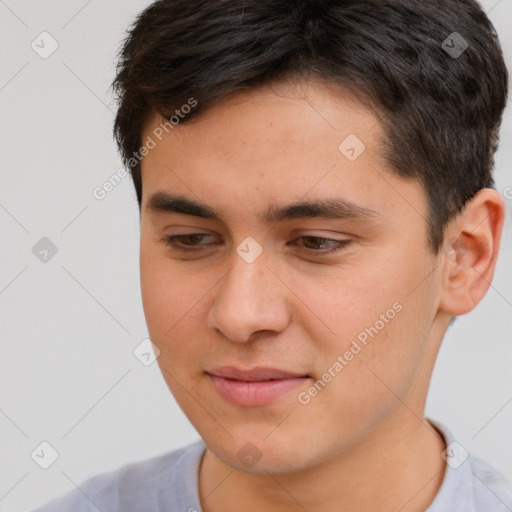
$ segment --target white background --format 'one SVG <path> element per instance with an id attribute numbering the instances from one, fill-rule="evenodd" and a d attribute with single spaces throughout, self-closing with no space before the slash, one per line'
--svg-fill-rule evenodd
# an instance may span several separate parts
<path id="1" fill-rule="evenodd" d="M 0 300 L 1 326 L 0 393 L 0 511 L 17 512 L 35 506 L 74 488 L 90 476 L 188 444 L 199 437 L 169 393 L 156 364 L 145 368 L 131 352 L 147 335 L 140 296 L 138 265 L 139 220 L 135 194 L 130 178 L 126 178 L 102 201 L 95 199 L 91 193 L 122 166 L 111 135 L 114 107 L 109 86 L 114 76 L 115 56 L 130 20 L 149 3 L 145 1 L 12 1 L 0 2 L 0 35 L 2 50 L 0 89 L 0 135 L 2 182 L 0 190 L 1 247 Z M 511 202 L 509 198 L 501 252 L 492 288 L 474 311 L 458 319 L 446 335 L 432 381 L 426 415 L 447 424 L 467 450 L 484 459 L 512 479 L 512 382 L 511 367 L 512 287 Z M 482 2 L 500 36 L 508 67 L 512 71 L 512 0 Z M 512 110 L 509 100 L 501 132 L 502 143 L 496 158 L 496 179 L 499 192 L 512 185 Z M 42 441 L 48 441 L 60 454 L 54 465 L 43 471 L 29 455 Z M 47 30 L 60 46 L 48 59 L 42 59 L 31 47 L 31 43 L 42 32 Z M 47 264 L 38 261 L 31 249 L 42 237 L 48 237 L 59 250 Z"/>

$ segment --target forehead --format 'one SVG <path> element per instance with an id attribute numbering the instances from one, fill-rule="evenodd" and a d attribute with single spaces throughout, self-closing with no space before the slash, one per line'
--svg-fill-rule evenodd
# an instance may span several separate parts
<path id="1" fill-rule="evenodd" d="M 186 115 L 182 115 L 183 123 L 174 125 L 164 136 L 169 140 L 173 134 L 181 146 L 180 156 L 191 156 L 192 150 L 194 158 L 221 157 L 225 160 L 231 158 L 265 158 L 264 150 L 279 149 L 282 157 L 301 153 L 300 145 L 309 151 L 323 151 L 331 143 L 331 153 L 338 156 L 338 145 L 343 135 L 353 134 L 366 144 L 366 151 L 372 152 L 376 148 L 374 143 L 380 140 L 380 129 L 378 117 L 346 90 L 319 82 L 285 83 L 267 85 L 232 95 L 213 106 L 189 122 Z M 144 135 L 148 135 L 164 121 L 161 117 L 155 114 L 146 121 Z M 208 155 L 212 142 L 218 150 L 212 155 Z M 282 154 L 287 145 L 290 151 Z M 271 153 L 272 159 L 278 155 Z M 179 119 L 174 115 L 175 122 Z"/>
<path id="2" fill-rule="evenodd" d="M 235 95 L 211 108 L 190 123 L 179 124 L 164 134 L 142 161 L 143 207 L 147 206 L 149 198 L 159 191 L 173 192 L 210 206 L 234 219 L 246 212 L 262 212 L 272 204 L 294 203 L 300 199 L 341 198 L 386 215 L 407 205 L 400 197 L 402 193 L 421 195 L 418 184 L 397 178 L 386 165 L 381 155 L 381 128 L 378 117 L 352 97 L 343 95 L 322 84 L 314 83 L 300 89 L 284 84 L 254 90 Z M 143 140 L 151 136 L 163 120 L 155 115 L 144 129 Z M 424 198 L 418 197 L 419 209 Z"/>

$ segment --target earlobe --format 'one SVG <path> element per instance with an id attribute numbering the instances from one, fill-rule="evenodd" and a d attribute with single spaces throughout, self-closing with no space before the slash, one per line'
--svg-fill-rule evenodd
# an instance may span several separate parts
<path id="1" fill-rule="evenodd" d="M 496 190 L 486 188 L 479 191 L 466 205 L 465 209 L 460 213 L 448 235 L 450 239 L 445 244 L 441 257 L 445 270 L 443 274 L 443 288 L 440 303 L 440 310 L 454 316 L 462 315 L 472 311 L 485 295 L 491 285 L 498 256 L 505 213 L 504 200 Z"/>

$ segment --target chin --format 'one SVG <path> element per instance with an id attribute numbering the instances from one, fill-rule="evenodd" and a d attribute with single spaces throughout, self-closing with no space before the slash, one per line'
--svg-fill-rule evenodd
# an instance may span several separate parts
<path id="1" fill-rule="evenodd" d="M 292 436 L 286 435 L 281 437 L 274 434 L 270 434 L 267 428 L 264 433 L 260 433 L 256 436 L 246 434 L 232 437 L 226 435 L 221 438 L 216 435 L 203 437 L 210 451 L 225 464 L 234 470 L 241 473 L 267 475 L 268 473 L 275 474 L 289 474 L 310 468 L 320 461 L 322 455 L 318 453 L 319 447 L 311 442 L 312 434 L 305 435 L 305 441 L 293 441 Z M 313 452 L 310 458 L 304 446 Z"/>

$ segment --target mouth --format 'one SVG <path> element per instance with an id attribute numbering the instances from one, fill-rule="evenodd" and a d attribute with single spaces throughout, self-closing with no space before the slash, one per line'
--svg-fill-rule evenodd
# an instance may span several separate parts
<path id="1" fill-rule="evenodd" d="M 214 388 L 223 399 L 235 405 L 246 407 L 255 407 L 267 405 L 274 402 L 282 396 L 298 390 L 307 381 L 311 379 L 310 375 L 273 368 L 261 367 L 245 370 L 234 367 L 221 367 L 206 372 Z"/>

